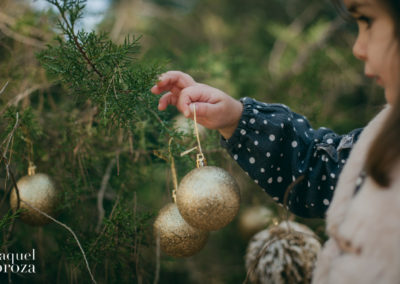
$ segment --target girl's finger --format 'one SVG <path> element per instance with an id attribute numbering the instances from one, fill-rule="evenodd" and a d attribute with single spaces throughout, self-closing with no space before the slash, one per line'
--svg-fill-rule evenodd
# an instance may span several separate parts
<path id="1" fill-rule="evenodd" d="M 209 108 L 212 107 L 212 104 L 205 102 L 194 102 L 189 105 L 190 115 L 189 115 L 193 120 L 194 118 L 194 109 L 196 109 L 196 117 L 197 119 L 201 119 L 202 117 L 206 117 Z"/>
<path id="2" fill-rule="evenodd" d="M 189 117 L 191 113 L 189 106 L 194 100 L 195 102 L 197 95 L 198 97 L 197 91 L 195 87 L 188 87 L 183 90 L 180 94 L 178 98 L 176 106 L 178 109 L 185 117 Z"/>
<path id="3" fill-rule="evenodd" d="M 170 92 L 168 92 L 161 97 L 159 101 L 158 109 L 161 111 L 166 109 L 168 105 L 176 105 L 178 100 L 177 96 Z"/>
<path id="4" fill-rule="evenodd" d="M 184 73 L 179 71 L 168 71 L 160 76 L 159 81 L 157 85 L 160 90 L 168 90 L 173 87 L 177 87 L 181 89 L 191 86 L 195 84 L 195 82 L 192 77 L 187 74 Z"/>
<path id="5" fill-rule="evenodd" d="M 198 103 L 210 103 L 209 98 L 209 94 L 208 94 L 204 92 L 204 88 L 202 85 L 198 84 L 193 86 L 186 88 L 180 92 L 180 95 L 176 98 L 178 98 L 177 105 L 176 105 L 178 109 L 179 110 L 183 113 L 185 117 L 192 117 L 193 112 L 191 108 L 190 110 L 190 105 L 195 102 Z"/>
<path id="6" fill-rule="evenodd" d="M 157 85 L 155 85 L 149 90 L 154 94 L 160 94 L 162 91 L 161 92 Z"/>

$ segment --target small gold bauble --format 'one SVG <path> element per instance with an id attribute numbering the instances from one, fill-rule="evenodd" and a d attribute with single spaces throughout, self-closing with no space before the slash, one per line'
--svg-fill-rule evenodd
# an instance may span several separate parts
<path id="1" fill-rule="evenodd" d="M 20 200 L 19 208 L 24 209 L 20 215 L 21 220 L 25 223 L 32 225 L 44 225 L 50 222 L 51 220 L 26 204 L 23 201 L 51 216 L 52 216 L 57 206 L 58 196 L 53 182 L 48 175 L 40 173 L 29 176 L 23 176 L 17 183 Z M 13 211 L 17 211 L 17 207 L 18 200 L 15 188 L 13 188 L 10 197 L 10 205 Z"/>
<path id="2" fill-rule="evenodd" d="M 220 229 L 230 223 L 237 214 L 240 204 L 240 194 L 238 185 L 234 178 L 226 171 L 222 168 L 211 166 L 204 166 L 193 170 L 186 175 L 182 180 L 178 188 L 176 195 L 177 206 L 183 218 L 192 226 L 203 230 L 212 231 Z"/>
<path id="3" fill-rule="evenodd" d="M 169 203 L 161 209 L 154 224 L 154 234 L 156 239 L 160 237 L 160 248 L 167 254 L 174 257 L 186 257 L 194 255 L 204 247 L 208 239 L 208 232 L 190 226 L 181 216 L 175 203 Z"/>
<path id="4" fill-rule="evenodd" d="M 244 239 L 248 239 L 256 233 L 265 228 L 271 223 L 271 218 L 274 216 L 272 211 L 264 206 L 257 205 L 259 206 L 252 206 L 243 210 L 239 216 L 238 224 L 240 232 Z"/>

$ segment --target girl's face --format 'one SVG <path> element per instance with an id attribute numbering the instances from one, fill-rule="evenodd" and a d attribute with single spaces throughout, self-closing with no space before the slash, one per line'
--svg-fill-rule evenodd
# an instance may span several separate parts
<path id="1" fill-rule="evenodd" d="M 400 66 L 399 62 L 400 58 L 398 41 L 395 37 L 395 26 L 391 16 L 383 5 L 376 0 L 344 0 L 347 9 L 356 20 L 358 25 L 359 31 L 357 39 L 353 47 L 353 53 L 359 59 L 365 62 L 364 74 L 368 77 L 376 79 L 377 83 L 385 88 L 385 96 L 388 103 L 393 104 L 400 90 Z"/>

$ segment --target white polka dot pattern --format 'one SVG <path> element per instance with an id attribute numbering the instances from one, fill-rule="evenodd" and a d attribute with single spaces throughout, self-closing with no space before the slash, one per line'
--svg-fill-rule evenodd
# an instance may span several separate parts
<path id="1" fill-rule="evenodd" d="M 290 111 L 288 107 L 278 104 L 271 104 L 261 103 L 249 98 L 240 99 L 244 107 L 238 128 L 229 140 L 221 139 L 221 144 L 229 151 L 233 158 L 256 183 L 275 199 L 278 203 L 282 204 L 284 195 L 289 185 L 302 176 L 303 180 L 293 187 L 288 196 L 289 209 L 294 213 L 303 217 L 323 217 L 330 204 L 339 175 L 349 155 L 352 145 L 337 152 L 338 145 L 344 136 L 350 137 L 353 145 L 357 140 L 362 129 L 357 129 L 346 135 L 341 136 L 326 128 L 312 129 L 308 121 L 305 117 Z"/>

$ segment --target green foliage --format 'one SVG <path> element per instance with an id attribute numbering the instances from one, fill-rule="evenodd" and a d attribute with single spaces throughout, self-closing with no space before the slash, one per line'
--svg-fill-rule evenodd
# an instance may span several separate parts
<path id="1" fill-rule="evenodd" d="M 8 230 L 8 227 L 15 218 L 18 218 L 19 212 L 20 211 L 14 212 L 13 213 L 10 209 L 0 220 L 0 231 L 2 231 L 4 233 L 3 231 L 7 228 Z"/>
<path id="2" fill-rule="evenodd" d="M 43 130 L 41 125 L 38 122 L 32 109 L 28 107 L 20 114 L 17 108 L 13 107 L 9 107 L 6 111 L 4 115 L 4 119 L 8 122 L 8 124 L 3 134 L 8 134 L 12 131 L 16 124 L 18 124 L 17 132 L 13 135 L 17 140 L 22 141 L 28 139 L 39 140 L 43 134 Z M 5 139 L 5 136 L 3 135 L 2 139 Z"/>
<path id="3" fill-rule="evenodd" d="M 61 35 L 57 37 L 57 45 L 48 47 L 48 49 L 41 52 L 38 57 L 42 64 L 51 75 L 56 75 L 80 101 L 89 99 L 98 107 L 99 115 L 105 124 L 110 122 L 123 127 L 134 127 L 134 124 L 158 115 L 154 111 L 156 100 L 154 96 L 149 94 L 150 87 L 154 84 L 161 69 L 156 64 L 148 65 L 140 64 L 140 62 L 133 62 L 139 50 L 139 38 L 127 36 L 121 45 L 114 44 L 104 32 L 98 35 L 94 32 L 75 31 L 76 21 L 82 17 L 82 12 L 86 1 L 67 1 L 49 0 L 48 2 L 56 6 L 61 16 L 58 26 L 61 31 Z"/>
<path id="4" fill-rule="evenodd" d="M 0 221 L 2 233 L 1 249 L 23 252 L 36 248 L 40 253 L 40 258 L 36 264 L 42 268 L 50 263 L 58 263 L 29 278 L 30 283 L 54 282 L 58 275 L 70 282 L 80 279 L 79 283 L 90 281 L 83 258 L 74 238 L 63 228 L 56 224 L 51 224 L 43 228 L 34 228 L 23 224 L 13 215 L 9 215 L 8 196 L 13 184 L 8 172 L 12 173 L 16 180 L 27 174 L 28 164 L 32 162 L 37 166 L 37 171 L 48 174 L 55 182 L 60 194 L 57 219 L 71 227 L 81 241 L 96 279 L 111 283 L 138 283 L 154 265 L 143 257 L 152 251 L 151 220 L 162 204 L 159 198 L 166 184 L 165 175 L 169 162 L 152 155 L 156 149 L 161 157 L 168 157 L 168 141 L 171 136 L 175 139 L 171 149 L 175 157 L 186 149 L 181 140 L 194 136 L 176 131 L 172 125 L 174 112 L 158 113 L 157 108 L 158 98 L 149 91 L 162 69 L 158 63 L 140 59 L 140 37 L 128 36 L 121 45 L 114 44 L 105 33 L 77 31 L 76 26 L 82 15 L 85 1 L 48 1 L 58 8 L 59 16 L 56 40 L 48 43 L 46 49 L 41 42 L 34 49 L 9 37 L 0 48 L 19 50 L 14 59 L 0 57 L 1 70 L 8 70 L 7 74 L 0 71 L 2 84 L 10 82 L 0 98 L 1 150 L 7 158 L 0 161 L 0 196 L 2 201 L 0 207 Z M 17 32 L 26 31 L 26 36 L 32 36 L 34 22 L 30 16 L 24 16 L 11 27 Z M 38 58 L 52 80 L 48 80 L 34 56 L 29 56 L 38 51 Z M 181 159 L 180 169 L 193 161 L 187 156 Z M 157 205 L 147 205 L 143 198 L 152 199 Z M 135 271 L 128 274 L 119 273 L 133 267 Z M 24 65 L 19 61 L 22 53 L 26 53 Z M 31 76 L 26 76 L 25 70 L 33 71 Z M 42 30 L 47 32 L 52 29 L 46 26 Z M 151 194 L 145 191 L 153 186 Z"/>

